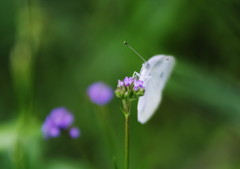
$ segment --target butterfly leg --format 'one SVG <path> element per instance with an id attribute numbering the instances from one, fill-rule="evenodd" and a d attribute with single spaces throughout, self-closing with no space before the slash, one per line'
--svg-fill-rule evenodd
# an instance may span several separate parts
<path id="1" fill-rule="evenodd" d="M 135 71 L 132 76 L 134 78 L 138 77 L 139 79 L 140 75 L 139 73 Z"/>

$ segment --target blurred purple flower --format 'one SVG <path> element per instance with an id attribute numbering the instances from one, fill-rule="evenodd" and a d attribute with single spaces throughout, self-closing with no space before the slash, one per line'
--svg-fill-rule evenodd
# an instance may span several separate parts
<path id="1" fill-rule="evenodd" d="M 48 116 L 42 126 L 42 131 L 44 135 L 45 138 L 48 138 L 53 137 L 54 138 L 59 136 L 60 134 L 60 130 L 58 128 L 55 124 L 52 118 Z"/>
<path id="2" fill-rule="evenodd" d="M 56 108 L 51 111 L 51 112 L 46 118 L 42 126 L 42 131 L 45 138 L 54 138 L 60 136 L 61 130 L 67 130 L 72 124 L 74 120 L 74 117 L 70 111 L 65 108 Z M 76 130 L 75 132 L 75 137 L 76 135 Z"/>
<path id="3" fill-rule="evenodd" d="M 69 132 L 70 137 L 74 138 L 78 138 L 80 135 L 80 130 L 78 128 L 74 127 L 70 129 Z"/>
<path id="4" fill-rule="evenodd" d="M 53 109 L 50 115 L 56 126 L 60 128 L 65 128 L 63 129 L 67 128 L 73 123 L 74 119 L 73 115 L 66 109 L 64 108 L 55 108 L 57 109 Z"/>
<path id="5" fill-rule="evenodd" d="M 100 105 L 104 105 L 108 103 L 113 97 L 113 89 L 109 86 L 102 82 L 97 82 L 95 83 L 94 83 L 88 87 L 87 93 L 91 101 L 96 104 Z"/>

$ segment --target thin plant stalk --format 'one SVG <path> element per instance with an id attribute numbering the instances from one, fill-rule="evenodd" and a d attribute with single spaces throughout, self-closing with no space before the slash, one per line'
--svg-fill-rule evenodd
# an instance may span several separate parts
<path id="1" fill-rule="evenodd" d="M 130 109 L 130 105 L 131 103 L 129 101 L 123 100 L 124 115 L 125 117 L 125 169 L 129 169 L 129 123 Z"/>
<path id="2" fill-rule="evenodd" d="M 129 116 L 125 116 L 125 169 L 129 169 Z"/>

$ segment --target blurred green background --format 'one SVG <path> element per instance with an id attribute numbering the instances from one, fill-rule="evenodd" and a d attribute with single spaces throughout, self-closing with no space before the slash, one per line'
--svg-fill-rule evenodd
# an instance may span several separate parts
<path id="1" fill-rule="evenodd" d="M 240 169 L 240 29 L 240 1 L 236 0 L 131 0 L 104 0 L 100 1 L 78 0 L 0 0 L 0 137 L 0 169 L 113 169 L 113 158 L 115 158 L 119 168 L 123 169 L 124 127 L 124 118 L 120 110 L 121 102 L 115 98 L 106 106 L 100 107 L 90 102 L 86 94 L 87 87 L 93 82 L 102 81 L 115 88 L 118 80 L 131 75 L 135 71 L 140 71 L 142 62 L 136 55 L 122 44 L 125 39 L 147 59 L 156 54 L 169 54 L 175 56 L 177 63 L 172 75 L 166 86 L 161 105 L 155 115 L 147 124 L 143 125 L 137 122 L 136 102 L 132 107 L 130 130 L 130 169 Z M 81 130 L 82 134 L 80 138 L 75 140 L 62 136 L 56 139 L 44 140 L 41 131 L 41 126 L 45 118 L 52 109 L 62 105 L 72 111 L 75 116 L 75 123 Z"/>

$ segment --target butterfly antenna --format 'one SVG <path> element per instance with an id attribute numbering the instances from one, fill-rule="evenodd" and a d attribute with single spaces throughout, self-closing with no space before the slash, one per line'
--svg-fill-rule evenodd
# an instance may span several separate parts
<path id="1" fill-rule="evenodd" d="M 146 63 L 148 62 L 142 57 L 144 56 L 141 55 L 133 48 L 125 41 L 124 40 L 124 44 L 129 48 L 136 54 Z"/>

